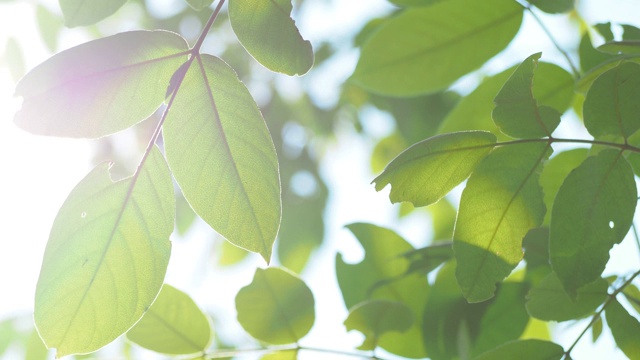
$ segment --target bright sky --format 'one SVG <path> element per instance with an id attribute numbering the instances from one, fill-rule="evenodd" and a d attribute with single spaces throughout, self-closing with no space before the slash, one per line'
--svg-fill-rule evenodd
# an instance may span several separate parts
<path id="1" fill-rule="evenodd" d="M 0 156 L 2 193 L 0 211 L 3 238 L 0 243 L 0 320 L 14 314 L 31 312 L 36 281 L 49 230 L 59 207 L 73 187 L 90 170 L 91 142 L 35 136 L 18 129 L 12 122 L 13 114 L 20 106 L 20 100 L 12 98 L 14 82 L 7 68 L 0 64 Z M 310 266 L 314 270 L 303 274 L 316 297 L 316 327 L 304 343 L 316 346 L 326 346 L 328 338 L 332 348 L 351 349 L 359 344 L 360 336 L 353 333 L 347 335 L 341 322 L 346 315 L 333 276 L 327 276 L 327 271 L 333 272 L 333 260 L 337 251 L 343 252 L 347 261 L 357 261 L 361 255 L 354 239 L 343 226 L 354 221 L 365 221 L 392 227 L 411 241 L 417 242 L 429 230 L 421 218 L 411 217 L 399 226 L 392 219 L 393 209 L 388 200 L 387 191 L 376 193 L 369 183 L 373 176 L 369 169 L 369 159 L 372 143 L 352 138 L 346 131 L 338 134 L 337 146 L 329 151 L 323 166 L 323 174 L 333 190 L 327 214 L 327 232 L 328 244 Z M 211 230 L 201 224 L 190 234 L 199 233 L 188 241 L 174 241 L 173 255 L 167 281 L 190 293 L 202 307 L 217 310 L 233 308 L 233 296 L 240 287 L 250 282 L 255 266 L 265 266 L 256 256 L 245 267 L 250 271 L 227 273 L 211 271 L 206 274 L 197 273 L 197 267 L 208 260 L 201 249 L 210 247 Z M 344 37 L 360 27 L 362 20 L 390 8 L 384 0 L 353 1 L 335 0 L 312 2 L 306 13 L 298 14 L 303 34 L 313 42 L 323 39 Z M 11 36 L 18 37 L 27 52 L 27 70 L 49 57 L 37 35 L 32 2 L 0 2 L 0 50 Z M 617 0 L 614 6 L 594 7 L 598 0 L 582 1 L 581 14 L 592 24 L 604 21 L 639 24 L 640 2 L 633 0 Z M 524 25 L 533 32 L 524 46 L 509 48 L 508 55 L 488 63 L 486 70 L 492 73 L 514 63 L 513 58 L 505 63 L 506 56 L 524 57 L 543 49 L 543 58 L 565 66 L 565 62 L 550 45 L 547 38 L 528 17 Z M 353 69 L 356 54 L 350 54 L 343 63 L 334 64 L 328 72 L 309 76 L 311 91 L 323 101 L 333 101 L 339 84 Z M 638 264 L 637 251 L 629 240 L 624 245 L 615 247 L 612 255 L 622 260 L 615 264 L 615 272 L 626 272 Z M 218 329 L 221 333 L 241 334 L 241 330 L 234 323 L 234 313 L 222 313 L 220 318 L 230 325 L 231 329 Z M 388 129 L 389 121 L 381 114 L 372 114 L 372 127 L 382 134 Z M 587 338 L 575 353 L 576 358 L 588 358 L 594 354 Z M 80 43 L 81 36 L 65 30 L 63 47 Z M 597 345 L 598 351 L 612 359 L 612 343 L 601 340 Z M 574 338 L 584 325 L 580 325 L 566 330 L 568 339 Z M 562 22 L 562 17 L 545 16 L 543 20 L 551 25 Z M 475 80 L 471 77 L 461 82 L 460 88 L 473 84 Z M 58 2 L 50 0 L 51 8 L 56 10 Z M 556 35 L 562 40 L 566 35 L 560 31 Z M 162 0 L 168 5 L 178 0 Z M 636 257 L 630 259 L 626 253 Z"/>

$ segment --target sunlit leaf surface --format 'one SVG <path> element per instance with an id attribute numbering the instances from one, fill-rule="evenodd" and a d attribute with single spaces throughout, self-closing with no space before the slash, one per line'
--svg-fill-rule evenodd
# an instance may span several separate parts
<path id="1" fill-rule="evenodd" d="M 371 300 L 360 303 L 351 309 L 347 318 L 344 323 L 348 331 L 353 330 L 357 330 L 361 332 L 365 335 L 365 341 L 357 348 L 363 350 L 372 350 L 376 348 L 380 336 L 387 332 L 405 332 L 410 328 L 414 321 L 414 316 L 410 309 L 402 303 L 385 300 Z"/>
<path id="2" fill-rule="evenodd" d="M 151 304 L 161 288 L 169 259 L 171 247 L 169 236 L 173 230 L 175 205 L 172 180 L 162 154 L 154 147 L 137 175 L 114 183 L 110 180 L 107 163 L 100 164 L 76 186 L 62 206 L 55 220 L 46 249 L 36 290 L 34 319 L 39 332 L 47 346 L 57 348 L 57 356 L 95 351 L 115 339 L 136 323 Z"/>

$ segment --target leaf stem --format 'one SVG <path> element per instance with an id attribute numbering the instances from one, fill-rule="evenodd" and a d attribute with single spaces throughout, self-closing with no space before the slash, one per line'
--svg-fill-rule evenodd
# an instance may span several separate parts
<path id="1" fill-rule="evenodd" d="M 632 228 L 634 236 L 636 243 L 637 246 L 639 251 L 640 251 L 640 239 L 635 222 L 632 222 Z"/>
<path id="2" fill-rule="evenodd" d="M 191 51 L 192 55 L 196 55 L 199 54 L 202 45 L 206 36 L 210 30 L 222 7 L 225 1 L 226 0 L 220 0 L 219 2 L 200 35 Z"/>
<path id="3" fill-rule="evenodd" d="M 573 63 L 567 52 L 560 46 L 554 37 L 546 26 L 539 17 L 533 10 L 530 3 L 525 8 L 527 9 L 534 19 L 542 29 L 553 44 L 556 48 L 563 56 L 567 61 L 575 78 L 577 79 L 581 76 L 580 72 L 577 68 Z"/>
<path id="4" fill-rule="evenodd" d="M 559 138 L 549 137 L 548 138 L 522 139 L 502 142 L 498 142 L 494 144 L 490 144 L 489 146 L 506 146 L 527 143 L 545 142 L 550 144 L 555 143 L 573 143 L 608 146 L 611 147 L 618 148 L 624 151 L 629 151 L 637 153 L 640 153 L 640 148 L 632 145 L 621 143 L 617 143 L 597 140 L 579 139 L 575 139 Z"/>
<path id="5" fill-rule="evenodd" d="M 252 353 L 274 352 L 281 351 L 308 351 L 333 354 L 346 356 L 376 360 L 386 360 L 374 355 L 370 355 L 363 353 L 352 352 L 334 349 L 312 347 L 297 345 L 292 346 L 266 347 L 260 348 L 238 349 L 218 351 L 206 354 L 206 359 L 216 359 L 236 356 L 241 354 Z"/>
<path id="6" fill-rule="evenodd" d="M 575 347 L 579 341 L 597 320 L 599 319 L 606 308 L 616 297 L 619 293 L 623 291 L 636 277 L 640 275 L 640 270 L 638 270 L 628 279 L 619 287 L 612 293 L 608 295 L 607 299 L 597 313 L 593 315 L 592 319 L 589 323 L 583 330 L 573 343 L 564 353 L 564 359 L 571 360 L 570 353 Z"/>

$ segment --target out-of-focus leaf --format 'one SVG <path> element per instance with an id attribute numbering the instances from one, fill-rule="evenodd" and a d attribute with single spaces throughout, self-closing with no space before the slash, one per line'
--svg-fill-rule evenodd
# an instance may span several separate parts
<path id="1" fill-rule="evenodd" d="M 469 179 L 461 197 L 460 206 L 454 234 L 453 248 L 458 265 L 456 275 L 459 284 L 466 299 L 470 302 L 484 301 L 492 297 L 497 283 L 505 278 L 523 258 L 522 241 L 529 230 L 540 225 L 543 221 L 545 210 L 542 190 L 537 182 L 542 163 L 550 155 L 550 146 L 545 143 L 523 143 L 496 149 L 483 160 Z"/>
<path id="2" fill-rule="evenodd" d="M 527 326 L 524 331 L 520 338 L 521 340 L 528 339 L 549 340 L 553 339 L 550 332 L 548 323 L 534 318 L 530 317 Z"/>
<path id="3" fill-rule="evenodd" d="M 211 326 L 207 317 L 187 294 L 165 283 L 157 298 L 137 324 L 127 332 L 127 338 L 138 345 L 156 352 L 168 354 L 193 354 L 206 350 L 211 340 Z"/>
<path id="4" fill-rule="evenodd" d="M 592 324 L 591 328 L 592 334 L 592 342 L 595 343 L 599 338 L 602 333 L 603 327 L 603 325 L 602 318 L 599 316 L 596 321 Z"/>
<path id="5" fill-rule="evenodd" d="M 581 39 L 578 50 L 580 61 L 580 66 L 584 73 L 585 72 L 608 60 L 612 58 L 612 55 L 602 53 L 601 51 L 596 50 L 593 46 L 589 32 L 588 31 L 584 33 Z"/>
<path id="6" fill-rule="evenodd" d="M 218 265 L 223 266 L 229 266 L 237 264 L 243 260 L 247 257 L 249 253 L 248 251 L 233 244 L 227 241 L 222 241 L 218 249 L 219 256 L 218 261 Z"/>
<path id="7" fill-rule="evenodd" d="M 280 268 L 271 268 L 263 269 L 257 268 L 251 283 L 240 290 L 236 296 L 236 307 L 239 322 L 245 330 L 255 338 L 273 344 L 283 344 L 294 343 L 306 335 L 311 328 L 315 320 L 314 305 L 314 300 L 312 292 L 303 281 L 292 273 Z"/>
<path id="8" fill-rule="evenodd" d="M 25 360 L 46 360 L 48 357 L 48 351 L 38 333 L 35 328 L 31 333 L 27 341 L 25 349 L 26 350 L 25 355 Z"/>
<path id="9" fill-rule="evenodd" d="M 381 335 L 388 332 L 406 332 L 412 325 L 414 321 L 414 316 L 411 310 L 403 303 L 385 300 L 370 300 L 358 304 L 351 309 L 347 318 L 344 323 L 348 331 L 355 330 L 359 331 L 365 335 L 365 339 L 358 349 L 363 350 L 372 350 L 376 348 Z"/>
<path id="10" fill-rule="evenodd" d="M 14 37 L 10 37 L 7 41 L 4 55 L 2 60 L 6 63 L 10 71 L 13 78 L 16 82 L 23 76 L 25 72 L 24 57 L 23 52 L 21 46 L 18 41 Z"/>
<path id="11" fill-rule="evenodd" d="M 60 4 L 65 20 L 65 25 L 68 27 L 85 26 L 94 24 L 108 17 L 116 12 L 128 0 L 106 0 L 96 1 L 74 0 L 59 0 Z"/>
<path id="12" fill-rule="evenodd" d="M 413 250 L 402 255 L 410 261 L 409 269 L 407 269 L 407 273 L 415 272 L 419 272 L 425 275 L 453 257 L 452 244 L 451 242 L 443 242 L 419 249 Z"/>
<path id="13" fill-rule="evenodd" d="M 506 82 L 494 99 L 495 107 L 492 113 L 493 120 L 504 134 L 517 138 L 537 138 L 551 135 L 560 122 L 560 113 L 552 107 L 539 105 L 533 94 L 533 78 L 541 53 L 537 53 L 528 57 L 516 69 Z"/>
<path id="14" fill-rule="evenodd" d="M 261 360 L 297 360 L 299 351 L 298 349 L 293 349 L 289 350 L 277 350 L 265 355 L 261 357 Z"/>
<path id="15" fill-rule="evenodd" d="M 546 273 L 550 270 L 549 263 L 548 247 L 549 239 L 549 229 L 546 227 L 539 227 L 530 230 L 524 238 L 523 241 L 523 247 L 525 251 L 524 258 L 527 263 L 527 276 L 531 271 L 535 271 L 540 268 Z"/>
<path id="16" fill-rule="evenodd" d="M 188 45 L 184 39 L 175 33 L 164 31 L 133 31 L 119 34 L 86 43 L 58 53 L 29 72 L 17 85 L 15 94 L 24 98 L 22 109 L 15 115 L 15 121 L 18 126 L 34 134 L 70 137 L 90 137 L 95 138 L 111 134 L 134 125 L 152 114 L 163 103 L 166 88 L 173 73 L 187 58 Z"/>
<path id="17" fill-rule="evenodd" d="M 251 95 L 232 69 L 220 59 L 209 55 L 200 55 L 191 65 L 176 95 L 163 129 L 167 159 L 174 175 L 186 199 L 198 215 L 225 238 L 236 245 L 259 254 L 269 263 L 281 216 L 280 183 L 277 158 L 271 137 L 260 112 Z"/>
<path id="18" fill-rule="evenodd" d="M 636 312 L 640 313 L 640 290 L 633 284 L 628 284 L 624 289 L 622 293 L 636 311 Z"/>
<path id="19" fill-rule="evenodd" d="M 498 128 L 491 117 L 493 106 L 493 99 L 514 71 L 515 66 L 500 73 L 487 78 L 472 92 L 463 98 L 444 120 L 439 130 L 440 133 L 468 130 L 482 130 L 491 131 L 501 140 L 509 139 Z M 571 104 L 574 94 L 574 79 L 567 71 L 554 64 L 539 62 L 537 68 L 533 75 L 533 95 L 539 105 L 549 106 L 563 113 Z"/>
<path id="20" fill-rule="evenodd" d="M 436 202 L 468 177 L 481 160 L 491 151 L 496 140 L 493 134 L 482 131 L 472 131 L 439 135 L 420 142 L 410 147 L 393 160 L 378 177 L 374 179 L 377 191 L 381 190 L 388 184 L 392 185 L 390 196 L 392 202 L 408 201 L 417 206 L 424 206 Z"/>
<path id="21" fill-rule="evenodd" d="M 605 42 L 613 41 L 614 37 L 614 35 L 611 28 L 612 24 L 609 22 L 605 23 L 601 23 L 594 25 L 595 30 L 604 38 Z"/>
<path id="22" fill-rule="evenodd" d="M 545 165 L 540 176 L 540 185 L 543 187 L 545 204 L 547 209 L 551 209 L 556 195 L 562 184 L 565 179 L 573 169 L 577 168 L 588 156 L 589 150 L 585 148 L 579 148 L 566 151 L 555 154 Z M 552 214 L 549 210 L 545 215 L 544 223 L 548 225 Z"/>
<path id="23" fill-rule="evenodd" d="M 193 8 L 194 9 L 198 11 L 202 10 L 210 6 L 213 2 L 213 0 L 185 0 L 187 4 Z"/>
<path id="24" fill-rule="evenodd" d="M 556 196 L 551 216 L 550 229 L 550 257 L 551 265 L 571 297 L 575 298 L 577 289 L 596 280 L 601 274 L 609 259 L 609 250 L 623 239 L 630 228 L 637 201 L 637 192 L 632 169 L 619 151 L 611 149 L 602 151 L 596 156 L 589 157 L 565 179 Z"/>
<path id="25" fill-rule="evenodd" d="M 584 124 L 587 129 L 594 137 L 599 138 L 606 135 L 622 136 L 626 140 L 640 128 L 640 121 L 638 121 L 638 113 L 640 113 L 640 102 L 636 100 L 640 89 L 640 64 L 626 62 L 604 73 L 595 80 L 588 92 L 583 106 Z"/>
<path id="26" fill-rule="evenodd" d="M 270 70 L 290 75 L 303 75 L 313 66 L 313 50 L 310 42 L 303 39 L 295 23 L 290 16 L 292 9 L 292 0 L 229 0 L 229 16 L 232 27 L 239 40 L 248 52 L 259 62 Z"/>
<path id="27" fill-rule="evenodd" d="M 367 89 L 378 93 L 399 96 L 410 96 L 438 91 L 447 87 L 456 80 L 467 73 L 474 70 L 505 48 L 516 34 L 522 21 L 523 8 L 518 3 L 506 0 L 450 0 L 437 3 L 431 6 L 409 8 L 396 17 L 390 19 L 375 32 L 363 46 L 359 62 L 354 72 L 353 79 Z M 444 22 L 455 26 L 441 26 Z"/>
<path id="28" fill-rule="evenodd" d="M 613 299 L 606 307 L 605 312 L 607 323 L 612 333 L 614 339 L 617 345 L 629 359 L 636 359 L 640 358 L 640 322 L 634 317 L 630 315 L 627 311 L 616 299 Z"/>
<path id="29" fill-rule="evenodd" d="M 181 193 L 180 192 L 176 199 L 176 227 L 178 234 L 183 235 L 187 232 L 196 219 L 196 215 L 195 213 Z"/>
<path id="30" fill-rule="evenodd" d="M 8 347 L 12 344 L 14 340 L 19 337 L 19 334 L 15 327 L 14 323 L 15 319 L 13 318 L 3 320 L 0 324 L 0 355 L 4 354 Z"/>
<path id="31" fill-rule="evenodd" d="M 100 164 L 76 186 L 60 209 L 55 221 L 46 247 L 40 275 L 36 288 L 34 320 L 39 332 L 48 348 L 57 347 L 57 357 L 95 351 L 121 335 L 140 319 L 156 297 L 162 285 L 170 256 L 171 244 L 168 238 L 174 228 L 175 202 L 171 175 L 162 155 L 157 148 L 153 148 L 136 175 L 114 183 L 110 180 L 107 163 Z"/>
<path id="32" fill-rule="evenodd" d="M 336 257 L 336 274 L 346 307 L 350 308 L 363 301 L 374 299 L 381 299 L 401 302 L 410 308 L 416 319 L 421 319 L 424 311 L 429 288 L 428 280 L 423 275 L 416 273 L 405 275 L 410 263 L 401 255 L 414 249 L 409 243 L 393 231 L 370 224 L 362 223 L 356 223 L 347 226 L 356 237 L 364 249 L 365 257 L 361 263 L 351 265 L 344 262 L 340 253 Z M 422 344 L 422 333 L 420 324 L 415 323 L 406 333 L 387 333 L 381 336 L 379 346 L 397 355 L 414 358 L 426 357 L 426 352 L 422 347 L 415 344 Z"/>
<path id="33" fill-rule="evenodd" d="M 423 6 L 432 5 L 439 2 L 444 1 L 442 0 L 388 0 L 392 3 L 396 5 L 406 7 L 419 6 Z"/>
<path id="34" fill-rule="evenodd" d="M 383 171 L 386 165 L 390 162 L 399 154 L 408 147 L 408 145 L 400 134 L 396 132 L 378 141 L 373 150 L 371 156 L 371 168 L 374 173 L 379 173 Z"/>
<path id="35" fill-rule="evenodd" d="M 547 13 L 554 14 L 567 12 L 571 11 L 574 7 L 574 0 L 532 0 L 530 3 L 534 5 L 541 10 Z"/>
<path id="36" fill-rule="evenodd" d="M 564 321 L 576 319 L 589 315 L 606 300 L 608 283 L 603 279 L 599 279 L 578 289 L 575 301 L 571 299 L 564 289 L 560 280 L 554 272 L 551 272 L 538 284 L 533 287 L 527 296 L 527 310 L 532 317 L 547 321 Z"/>
<path id="37" fill-rule="evenodd" d="M 49 51 L 54 52 L 56 51 L 58 42 L 58 37 L 63 25 L 63 20 L 57 15 L 52 12 L 46 7 L 38 3 L 36 10 L 36 19 L 41 38 L 47 47 Z"/>
<path id="38" fill-rule="evenodd" d="M 555 343 L 547 341 L 532 339 L 526 340 L 517 340 L 503 345 L 487 352 L 473 359 L 476 360 L 514 359 L 525 360 L 538 360 L 542 359 L 549 360 L 560 360 L 564 355 L 564 351 L 562 347 Z"/>
<path id="39" fill-rule="evenodd" d="M 640 54 L 640 41 L 636 40 L 625 40 L 621 41 L 614 41 L 608 42 L 598 47 L 597 50 L 607 53 L 616 54 Z"/>
<path id="40" fill-rule="evenodd" d="M 623 28 L 622 40 L 636 40 L 640 39 L 640 28 L 631 25 L 625 24 L 621 24 L 622 30 Z"/>
<path id="41" fill-rule="evenodd" d="M 434 241 L 439 241 L 443 240 L 450 241 L 453 237 L 453 232 L 457 213 L 456 209 L 447 198 L 444 198 L 427 208 L 432 219 L 433 237 Z"/>
<path id="42" fill-rule="evenodd" d="M 602 62 L 588 71 L 577 81 L 575 90 L 583 94 L 586 94 L 595 80 L 604 73 L 620 65 L 621 63 L 626 62 L 640 63 L 640 54 L 634 54 L 628 55 L 623 55 L 611 56 L 609 59 Z"/>

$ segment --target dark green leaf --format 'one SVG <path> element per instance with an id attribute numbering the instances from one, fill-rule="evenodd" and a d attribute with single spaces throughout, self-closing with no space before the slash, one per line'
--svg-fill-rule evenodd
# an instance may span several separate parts
<path id="1" fill-rule="evenodd" d="M 188 46 L 185 40 L 175 33 L 164 31 L 131 31 L 92 41 L 72 48 L 55 55 L 29 72 L 17 85 L 15 94 L 24 98 L 22 109 L 15 115 L 15 121 L 18 126 L 34 134 L 70 137 L 99 137 L 111 134 L 132 126 L 152 114 L 163 103 L 166 88 L 173 73 L 186 59 Z"/>
<path id="2" fill-rule="evenodd" d="M 571 11 L 574 7 L 574 0 L 533 0 L 529 2 L 534 5 L 541 10 L 547 13 L 554 14 L 567 12 Z"/>
<path id="3" fill-rule="evenodd" d="M 601 23 L 594 25 L 595 30 L 604 38 L 605 42 L 613 41 L 614 37 L 614 35 L 611 28 L 612 26 L 613 25 L 609 22 L 605 23 Z"/>
<path id="4" fill-rule="evenodd" d="M 139 320 L 160 291 L 168 264 L 171 248 L 169 237 L 173 230 L 175 204 L 173 186 L 169 170 L 160 151 L 154 147 L 137 175 L 114 183 L 110 180 L 107 163 L 100 164 L 76 186 L 62 206 L 55 220 L 45 252 L 40 275 L 36 289 L 34 320 L 39 332 L 48 348 L 57 347 L 57 357 L 95 351 L 118 337 Z"/>
<path id="5" fill-rule="evenodd" d="M 310 42 L 303 39 L 290 15 L 292 10 L 292 0 L 229 0 L 229 16 L 232 27 L 238 38 L 247 51 L 259 62 L 270 70 L 290 75 L 301 75 L 307 72 L 313 64 L 313 52 Z"/>
<path id="6" fill-rule="evenodd" d="M 640 64 L 626 62 L 604 73 L 595 80 L 587 94 L 583 107 L 584 125 L 593 136 L 597 138 L 607 135 L 623 136 L 625 140 L 640 128 L 640 121 L 637 116 L 640 111 L 640 102 L 636 99 L 640 89 Z"/>
<path id="7" fill-rule="evenodd" d="M 525 340 L 519 340 L 508 343 L 487 352 L 473 359 L 476 360 L 516 359 L 521 360 L 560 360 L 564 355 L 564 350 L 560 345 L 547 341 L 532 339 Z"/>
<path id="8" fill-rule="evenodd" d="M 603 279 L 599 279 L 578 289 L 575 301 L 571 299 L 564 289 L 560 280 L 554 272 L 551 272 L 539 283 L 533 287 L 527 296 L 527 309 L 530 315 L 536 318 L 547 321 L 566 321 L 581 318 L 590 314 L 600 305 L 604 302 L 607 296 L 607 291 L 608 283 Z"/>
<path id="9" fill-rule="evenodd" d="M 403 256 L 407 258 L 410 262 L 409 268 L 407 269 L 407 273 L 415 272 L 415 271 L 426 274 L 434 270 L 439 266 L 453 257 L 452 244 L 451 242 L 445 242 L 406 252 Z"/>
<path id="10" fill-rule="evenodd" d="M 363 301 L 373 299 L 381 299 L 401 302 L 409 307 L 417 319 L 422 318 L 429 289 L 427 278 L 418 273 L 405 275 L 410 263 L 401 255 L 414 249 L 408 242 L 390 230 L 369 224 L 361 223 L 356 223 L 347 226 L 354 234 L 364 249 L 365 257 L 361 263 L 351 265 L 344 262 L 339 253 L 336 258 L 336 274 L 346 307 L 350 308 Z M 379 342 L 379 346 L 397 355 L 415 358 L 426 357 L 425 349 L 415 344 L 422 344 L 422 333 L 420 325 L 415 323 L 406 333 L 387 333 L 382 336 Z"/>
<path id="11" fill-rule="evenodd" d="M 636 40 L 625 40 L 621 41 L 614 41 L 608 42 L 596 48 L 600 51 L 613 54 L 640 54 L 640 41 Z"/>
<path id="12" fill-rule="evenodd" d="M 185 0 L 187 4 L 193 8 L 194 9 L 198 11 L 202 10 L 210 6 L 213 2 L 213 0 Z"/>
<path id="13" fill-rule="evenodd" d="M 622 55 L 612 56 L 600 63 L 596 66 L 592 68 L 581 77 L 578 81 L 576 85 L 576 91 L 581 93 L 586 94 L 593 83 L 598 77 L 607 71 L 612 69 L 618 66 L 624 62 L 629 62 L 640 63 L 640 55 L 633 54 L 631 55 Z"/>
<path id="14" fill-rule="evenodd" d="M 609 250 L 623 239 L 630 227 L 637 201 L 637 192 L 632 169 L 618 150 L 603 150 L 596 156 L 588 158 L 577 168 L 572 171 L 561 186 L 555 199 L 550 221 L 550 259 L 552 267 L 562 282 L 565 289 L 571 297 L 575 298 L 577 289 L 596 280 L 601 274 L 609 259 Z"/>
<path id="15" fill-rule="evenodd" d="M 549 229 L 546 227 L 538 227 L 530 230 L 523 240 L 523 247 L 525 251 L 524 258 L 527 263 L 527 276 L 532 270 L 536 271 L 541 268 L 546 274 L 550 269 L 549 262 L 548 246 L 549 238 Z"/>
<path id="16" fill-rule="evenodd" d="M 492 133 L 480 131 L 445 134 L 433 137 L 413 145 L 393 160 L 377 178 L 372 181 L 376 183 L 376 190 L 380 191 L 388 184 L 392 185 L 390 196 L 392 202 L 408 201 L 417 206 L 425 206 L 436 202 L 468 177 L 477 165 L 492 149 L 496 139 Z"/>
<path id="17" fill-rule="evenodd" d="M 160 293 L 152 305 L 137 324 L 127 332 L 127 338 L 138 345 L 156 352 L 168 354 L 191 354 L 201 352 L 208 348 L 211 338 L 211 326 L 207 317 L 187 294 L 165 283 Z"/>
<path id="18" fill-rule="evenodd" d="M 102 20 L 115 13 L 127 0 L 103 0 L 97 1 L 75 0 L 59 0 L 60 4 L 65 20 L 65 25 L 68 27 L 84 26 L 94 24 L 101 20 Z"/>
<path id="19" fill-rule="evenodd" d="M 411 310 L 403 303 L 385 300 L 370 300 L 358 304 L 350 309 L 348 316 L 344 323 L 348 331 L 357 330 L 365 335 L 365 341 L 357 348 L 361 350 L 372 350 L 377 347 L 380 336 L 388 332 L 398 332 L 403 333 L 410 329 L 414 321 L 414 316 Z"/>
<path id="20" fill-rule="evenodd" d="M 244 329 L 255 338 L 273 344 L 283 344 L 294 343 L 306 335 L 311 328 L 315 319 L 313 294 L 304 282 L 293 274 L 280 268 L 271 268 L 263 269 L 257 268 L 251 283 L 240 290 L 236 296 L 236 308 L 238 315 L 238 320 Z"/>
<path id="21" fill-rule="evenodd" d="M 603 53 L 595 49 L 592 44 L 591 37 L 588 31 L 582 36 L 579 46 L 580 68 L 585 72 L 612 58 L 612 55 Z"/>
<path id="22" fill-rule="evenodd" d="M 483 160 L 469 179 L 462 195 L 454 235 L 454 243 L 453 248 L 458 265 L 456 275 L 465 298 L 470 302 L 477 302 L 487 300 L 493 296 L 497 282 L 502 281 L 523 258 L 522 241 L 529 230 L 540 225 L 543 220 L 545 209 L 542 190 L 538 184 L 540 165 L 550 155 L 550 147 L 545 143 L 523 143 L 496 149 Z"/>
<path id="23" fill-rule="evenodd" d="M 493 120 L 504 134 L 517 138 L 537 138 L 551 135 L 560 122 L 560 113 L 553 108 L 546 106 L 539 106 L 533 94 L 533 75 L 536 70 L 541 53 L 537 53 L 527 58 L 516 69 L 495 97 L 494 102 L 496 106 L 492 113 Z"/>
<path id="24" fill-rule="evenodd" d="M 476 69 L 507 46 L 519 29 L 522 19 L 523 8 L 516 2 L 507 0 L 450 0 L 437 3 L 431 6 L 409 8 L 396 17 L 390 19 L 375 32 L 363 46 L 359 62 L 353 76 L 354 80 L 369 90 L 379 93 L 397 96 L 408 96 L 439 91 L 447 87 L 460 77 Z M 441 26 L 444 22 L 456 26 Z"/>
<path id="25" fill-rule="evenodd" d="M 606 307 L 605 312 L 607 323 L 613 335 L 613 337 L 617 345 L 629 359 L 636 359 L 640 358 L 640 324 L 636 318 L 630 315 L 627 311 L 616 299 L 613 299 Z"/>
<path id="26" fill-rule="evenodd" d="M 280 183 L 277 158 L 271 137 L 260 112 L 251 95 L 232 69 L 220 59 L 209 55 L 198 56 L 186 73 L 183 83 L 179 88 L 163 128 L 167 157 L 173 173 L 185 197 L 197 214 L 219 233 L 235 245 L 260 254 L 269 263 L 281 216 Z"/>

